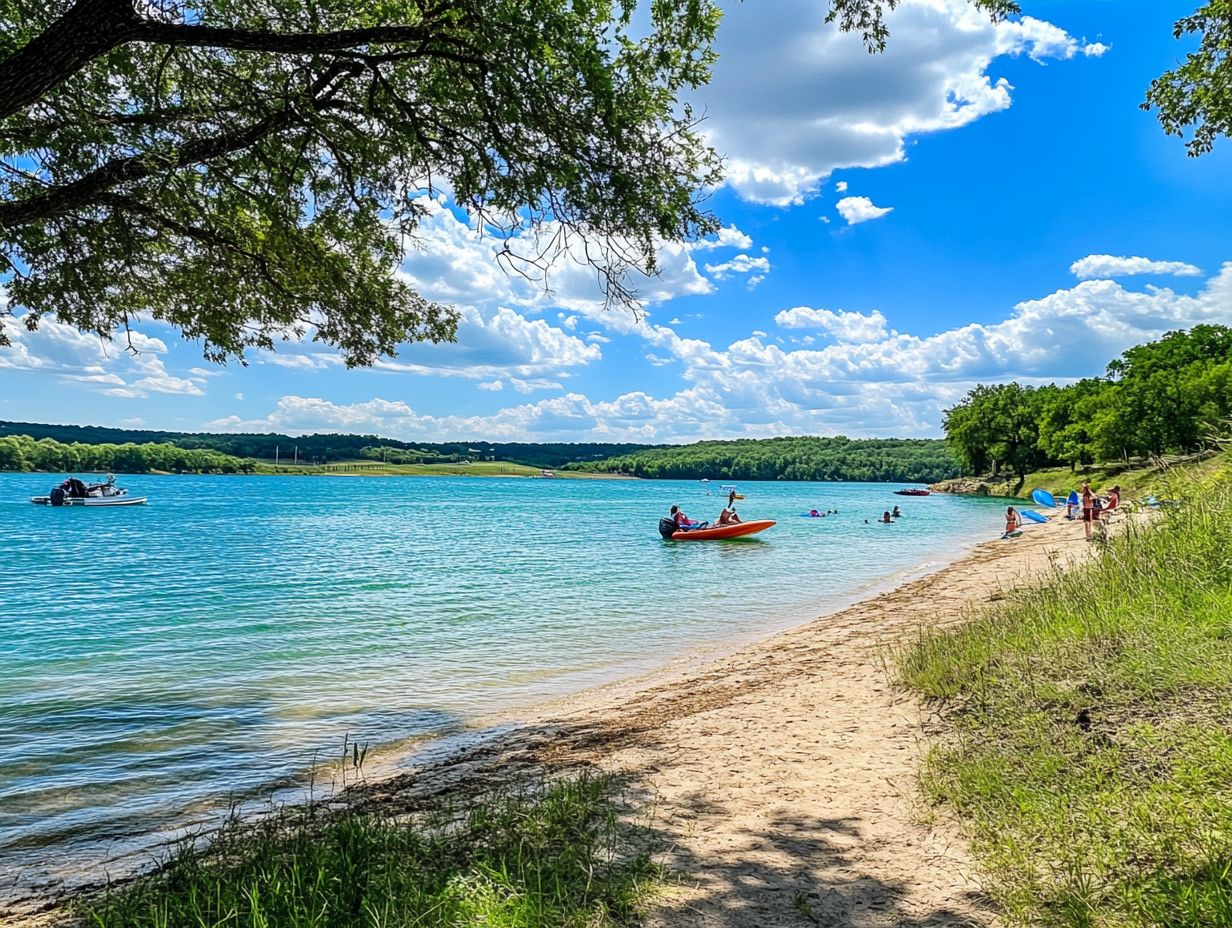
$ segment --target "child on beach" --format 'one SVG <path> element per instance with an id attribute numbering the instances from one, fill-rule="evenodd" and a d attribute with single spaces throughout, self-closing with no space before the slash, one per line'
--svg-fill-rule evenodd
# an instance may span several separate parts
<path id="1" fill-rule="evenodd" d="M 1006 516 L 1005 531 L 1002 537 L 1004 539 L 1009 538 L 1021 525 L 1021 518 L 1014 507 L 1011 506 L 1007 508 Z"/>

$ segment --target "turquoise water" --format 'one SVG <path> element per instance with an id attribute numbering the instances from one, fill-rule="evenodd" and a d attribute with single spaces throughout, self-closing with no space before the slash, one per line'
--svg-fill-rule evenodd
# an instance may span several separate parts
<path id="1" fill-rule="evenodd" d="M 480 717 L 509 712 L 607 680 L 655 668 L 681 654 L 797 624 L 952 556 L 963 546 L 1000 532 L 1000 504 L 956 497 L 901 498 L 874 484 L 743 484 L 745 518 L 776 518 L 781 523 L 757 539 L 724 543 L 672 543 L 659 539 L 656 519 L 675 501 L 693 518 L 715 518 L 722 502 L 696 482 L 428 478 L 130 477 L 119 481 L 151 504 L 127 509 L 54 509 L 29 505 L 28 496 L 47 492 L 57 477 L 0 473 L 0 886 L 53 875 L 59 862 L 101 859 L 135 837 L 181 821 L 229 798 L 266 794 L 351 738 L 381 744 L 447 731 Z M 893 526 L 864 525 L 897 502 L 906 516 Z M 824 520 L 799 517 L 811 507 L 840 510 Z"/>

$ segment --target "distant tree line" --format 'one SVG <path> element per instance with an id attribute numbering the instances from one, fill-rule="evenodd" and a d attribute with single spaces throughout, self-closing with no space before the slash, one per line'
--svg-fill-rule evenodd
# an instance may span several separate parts
<path id="1" fill-rule="evenodd" d="M 1188 331 L 1169 332 L 1159 341 L 1131 348 L 1108 365 L 1105 377 L 1084 379 L 1069 385 L 1024 386 L 1018 383 L 978 386 L 945 414 L 944 427 L 948 442 L 966 471 L 973 474 L 1015 474 L 1021 479 L 1030 471 L 1042 467 L 1068 465 L 1072 468 L 1100 461 L 1128 461 L 1153 455 L 1190 452 L 1200 449 L 1215 434 L 1226 430 L 1232 410 L 1232 328 L 1201 324 Z"/>
<path id="2" fill-rule="evenodd" d="M 256 463 L 209 449 L 184 449 L 168 443 L 112 444 L 63 443 L 49 438 L 36 439 L 28 435 L 6 435 L 0 438 L 0 471 L 43 471 L 73 474 L 92 472 L 145 473 L 152 471 L 231 474 L 252 472 Z"/>
<path id="3" fill-rule="evenodd" d="M 941 439 L 852 439 L 841 437 L 794 437 L 700 442 L 692 445 L 648 449 L 585 465 L 573 464 L 568 468 L 621 473 L 644 478 L 695 479 L 933 482 L 959 475 L 959 463 Z"/>
<path id="4" fill-rule="evenodd" d="M 570 462 L 598 460 L 647 448 L 653 446 L 625 443 L 495 443 L 483 441 L 432 443 L 412 443 L 370 435 L 344 434 L 316 434 L 296 437 L 275 433 L 199 433 L 0 421 L 0 435 L 27 435 L 37 439 L 49 438 L 62 443 L 113 444 L 171 443 L 182 449 L 208 449 L 236 457 L 272 460 L 277 456 L 285 462 L 296 456 L 303 463 L 323 463 L 362 459 L 380 460 L 383 450 L 389 463 L 434 463 L 467 460 L 504 460 L 536 467 L 557 468 Z M 401 461 L 396 460 L 397 452 L 403 452 Z"/>

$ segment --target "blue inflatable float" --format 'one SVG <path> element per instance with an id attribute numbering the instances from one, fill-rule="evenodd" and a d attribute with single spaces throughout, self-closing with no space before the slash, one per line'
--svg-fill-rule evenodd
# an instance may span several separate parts
<path id="1" fill-rule="evenodd" d="M 1033 490 L 1031 495 L 1034 502 L 1038 505 L 1051 508 L 1057 504 L 1053 495 L 1042 489 L 1037 488 Z"/>

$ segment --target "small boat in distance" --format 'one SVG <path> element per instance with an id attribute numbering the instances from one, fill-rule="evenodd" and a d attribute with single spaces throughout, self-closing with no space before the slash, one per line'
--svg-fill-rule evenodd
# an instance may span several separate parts
<path id="1" fill-rule="evenodd" d="M 87 484 L 76 478 L 70 478 L 53 488 L 48 495 L 31 497 L 31 503 L 56 507 L 69 506 L 104 507 L 139 505 L 147 503 L 147 497 L 130 496 L 129 491 L 116 485 L 114 475 L 108 475 L 106 481 L 92 484 Z"/>
<path id="2" fill-rule="evenodd" d="M 912 488 L 894 490 L 893 492 L 897 495 L 910 496 L 930 496 L 930 491 L 926 489 Z"/>

